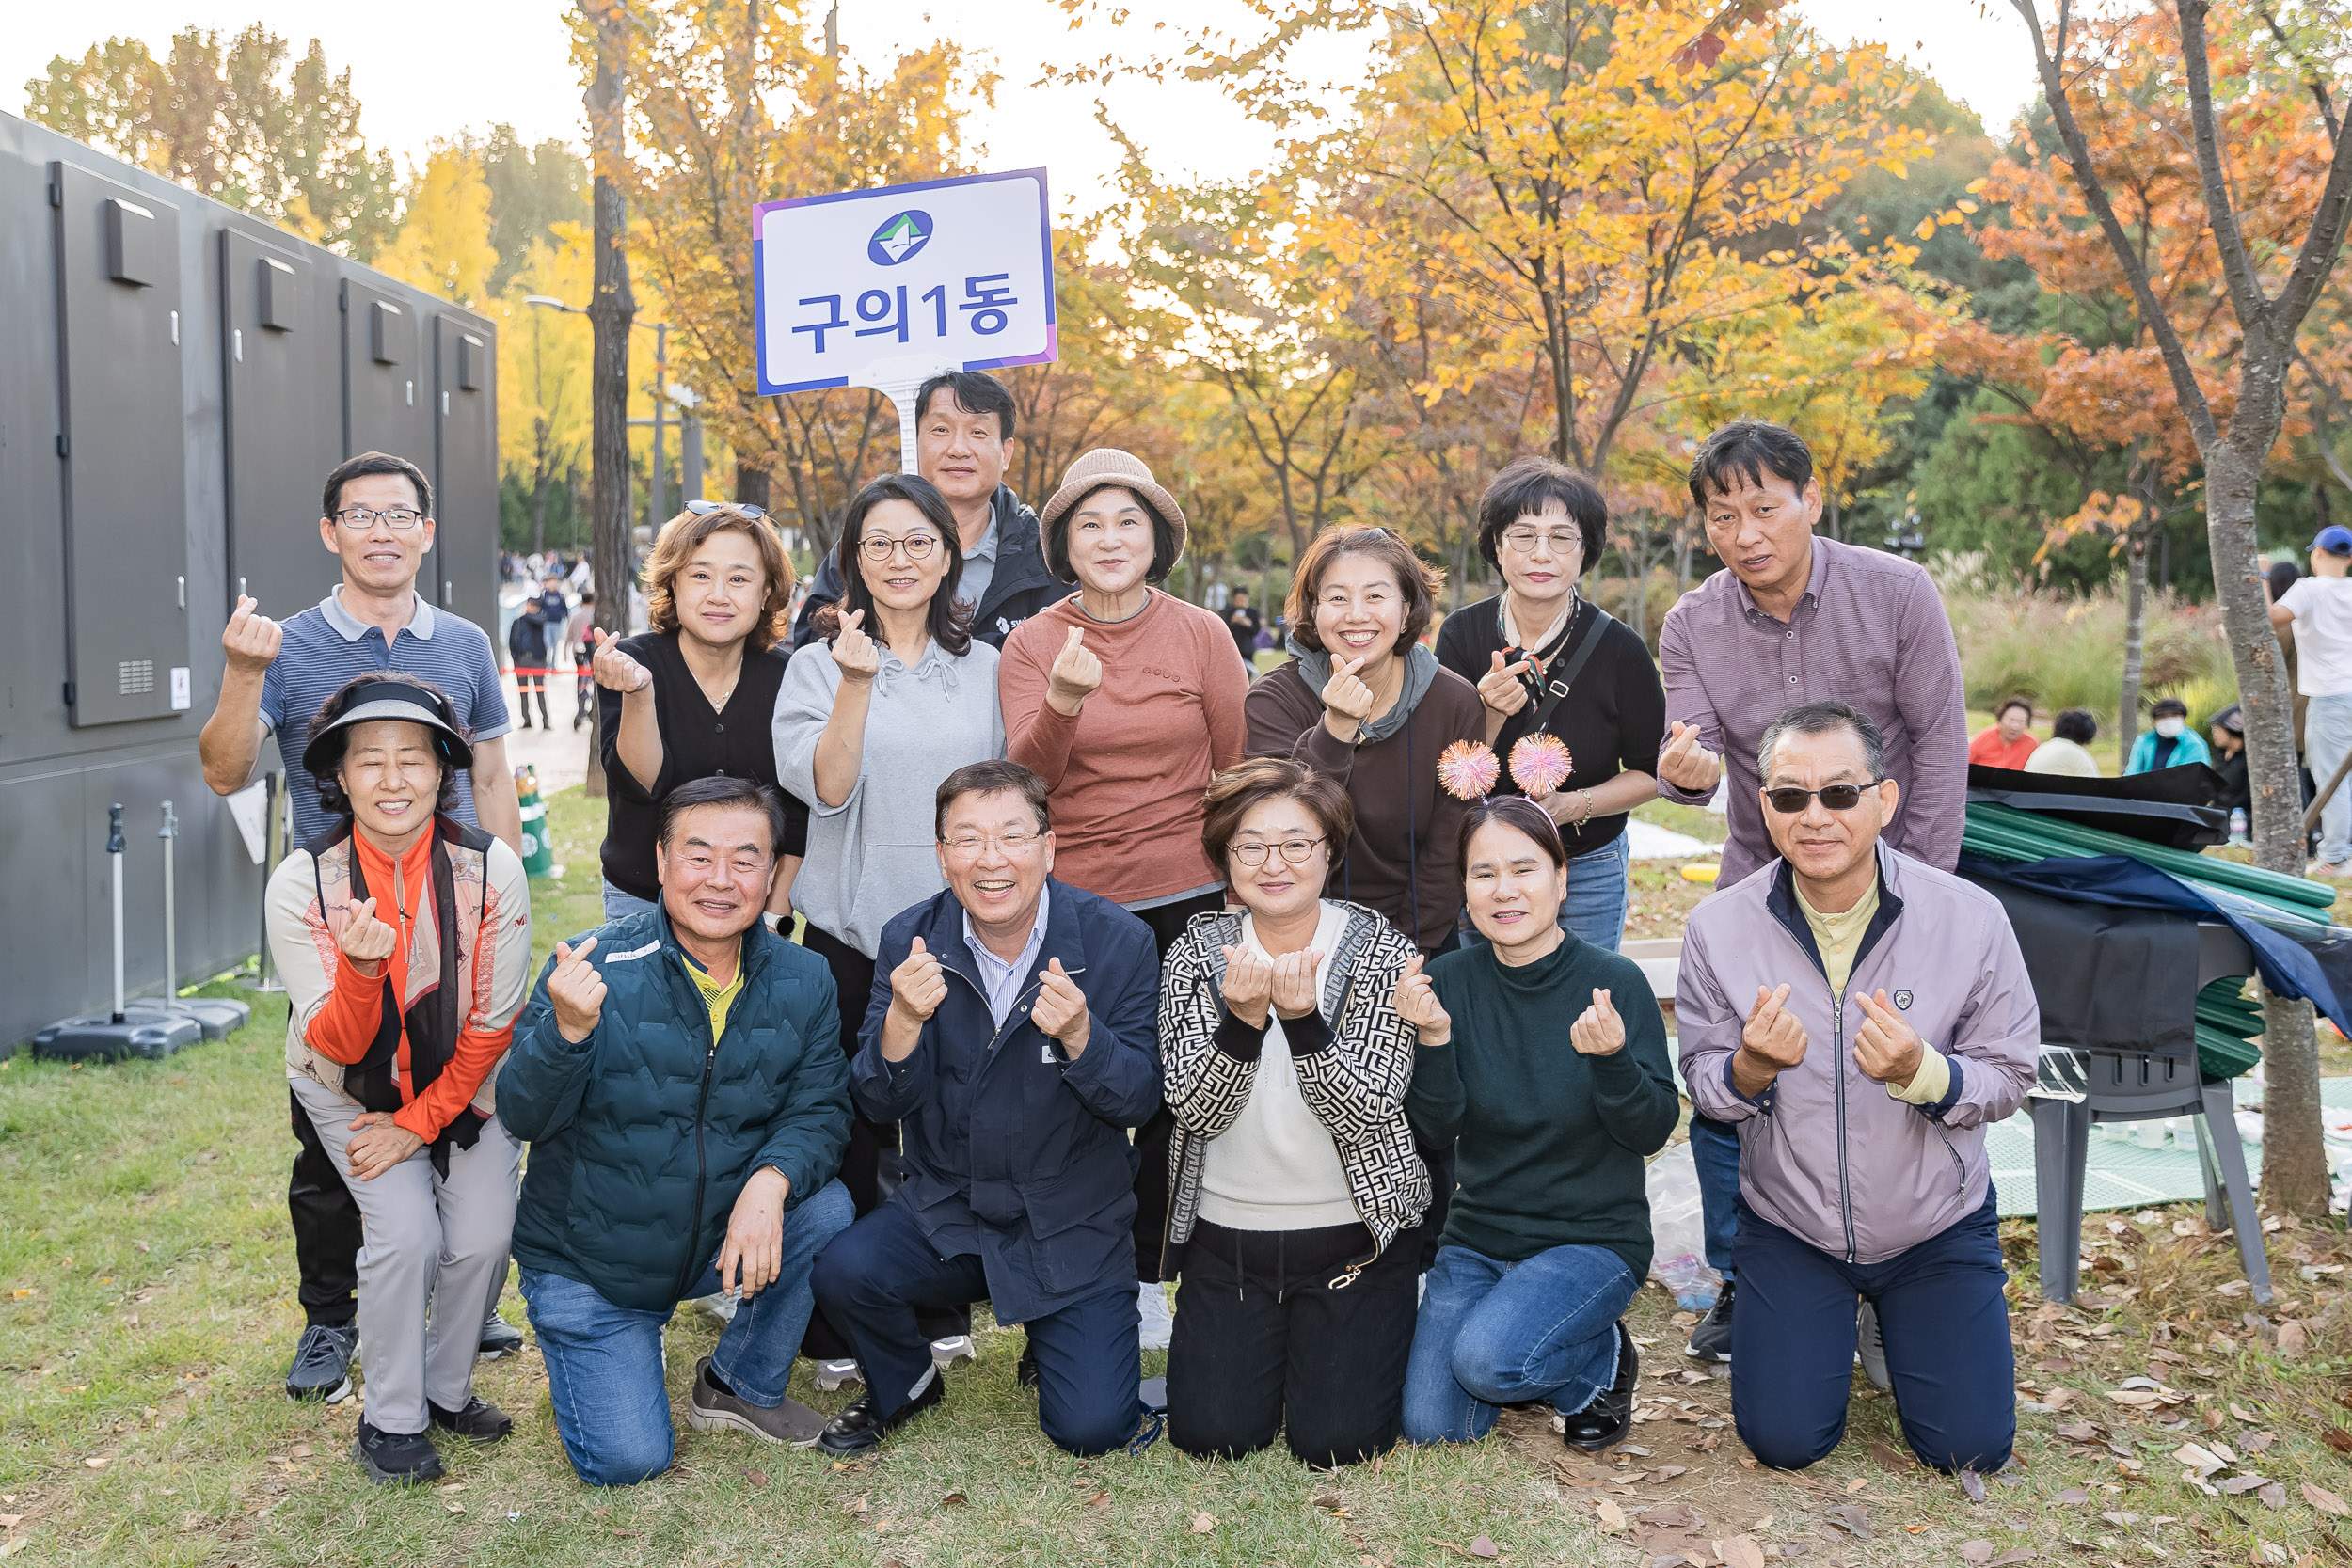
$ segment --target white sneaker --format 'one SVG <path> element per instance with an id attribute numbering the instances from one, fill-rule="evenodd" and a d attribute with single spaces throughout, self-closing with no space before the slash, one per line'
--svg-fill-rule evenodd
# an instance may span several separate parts
<path id="1" fill-rule="evenodd" d="M 852 1358 L 821 1361 L 818 1363 L 815 1380 L 817 1387 L 821 1390 L 836 1390 L 847 1385 L 863 1386 L 864 1381 L 858 1362 Z"/>
<path id="2" fill-rule="evenodd" d="M 1140 1348 L 1144 1350 L 1164 1350 L 1169 1347 L 1172 1337 L 1172 1313 L 1163 1286 L 1157 1282 L 1138 1282 L 1138 1295 Z"/>
<path id="3" fill-rule="evenodd" d="M 930 1346 L 933 1366 L 943 1372 L 960 1361 L 970 1362 L 976 1359 L 974 1341 L 969 1334 L 960 1334 L 933 1340 Z"/>
<path id="4" fill-rule="evenodd" d="M 739 1297 L 729 1295 L 723 1292 L 718 1292 L 694 1299 L 691 1305 L 718 1319 L 721 1323 L 731 1323 L 739 1305 Z"/>

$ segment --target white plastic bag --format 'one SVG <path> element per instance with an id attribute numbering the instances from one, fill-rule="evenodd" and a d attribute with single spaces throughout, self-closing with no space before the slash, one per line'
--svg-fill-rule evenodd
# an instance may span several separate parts
<path id="1" fill-rule="evenodd" d="M 1646 1187 L 1654 1242 L 1652 1274 L 1671 1291 L 1684 1309 L 1703 1312 L 1712 1307 L 1721 1288 L 1721 1277 L 1705 1260 L 1705 1238 L 1701 1196 L 1691 1147 L 1687 1141 L 1673 1145 L 1647 1166 Z"/>

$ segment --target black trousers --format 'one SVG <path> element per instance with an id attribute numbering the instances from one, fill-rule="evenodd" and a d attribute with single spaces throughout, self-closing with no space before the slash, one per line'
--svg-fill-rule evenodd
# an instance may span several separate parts
<path id="1" fill-rule="evenodd" d="M 858 1052 L 876 967 L 875 960 L 814 925 L 803 922 L 803 947 L 825 960 L 835 983 L 840 1015 L 840 1045 L 845 1056 L 853 1057 Z M 897 1123 L 875 1123 L 853 1111 L 853 1124 L 839 1177 L 851 1197 L 856 1214 L 862 1217 L 881 1206 L 881 1164 L 884 1154 L 896 1154 L 901 1146 Z M 849 1338 L 829 1322 L 821 1304 L 813 1311 L 802 1343 L 802 1354 L 815 1360 L 850 1360 L 857 1354 Z M 920 1309 L 916 1317 L 928 1339 L 936 1339 L 970 1332 L 970 1312 L 968 1307 Z"/>
<path id="2" fill-rule="evenodd" d="M 1175 1121 L 1165 1105 L 1135 1132 L 1134 1141 L 1140 1158 L 1134 1191 L 1138 1203 L 1134 1230 L 1138 1282 L 1158 1282 L 1162 1277 L 1161 1257 L 1169 1203 L 1168 1160 Z M 1167 950 L 1195 914 L 1223 910 L 1226 902 L 1224 891 L 1217 890 L 1187 899 L 1133 912 L 1152 930 L 1156 957 L 1164 960 Z"/>
<path id="3" fill-rule="evenodd" d="M 356 1320 L 357 1255 L 362 1241 L 361 1214 L 344 1180 L 289 1086 L 294 1133 L 298 1143 L 288 1189 L 288 1202 L 300 1279 L 298 1297 L 310 1324 L 347 1325 Z"/>
<path id="4" fill-rule="evenodd" d="M 1342 1287 L 1345 1262 L 1371 1250 L 1370 1233 L 1360 1225 L 1286 1232 L 1239 1231 L 1200 1220 L 1186 1243 L 1168 1368 L 1168 1437 L 1196 1458 L 1234 1458 L 1263 1449 L 1281 1433 L 1295 1458 L 1324 1468 L 1368 1460 L 1392 1447 L 1400 1437 L 1403 1391 L 1416 1318 L 1421 1227 L 1402 1231 L 1373 1264 Z"/>

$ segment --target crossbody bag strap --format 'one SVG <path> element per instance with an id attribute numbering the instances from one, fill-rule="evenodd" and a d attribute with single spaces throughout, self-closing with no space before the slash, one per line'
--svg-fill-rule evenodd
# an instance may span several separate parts
<path id="1" fill-rule="evenodd" d="M 1607 626 L 1615 620 L 1596 602 L 1587 601 L 1594 617 L 1561 670 L 1545 677 L 1545 693 L 1525 734 L 1533 734 L 1545 729 L 1560 704 L 1569 693 L 1577 676 L 1597 648 Z"/>

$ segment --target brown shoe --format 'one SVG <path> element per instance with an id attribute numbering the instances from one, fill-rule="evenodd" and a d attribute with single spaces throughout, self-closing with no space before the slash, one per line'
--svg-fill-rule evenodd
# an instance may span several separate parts
<path id="1" fill-rule="evenodd" d="M 739 1430 L 770 1441 L 803 1449 L 814 1445 L 826 1428 L 827 1417 L 787 1397 L 773 1408 L 755 1405 L 732 1391 L 723 1390 L 713 1382 L 708 1356 L 697 1361 L 689 1414 L 690 1423 L 699 1431 Z"/>

